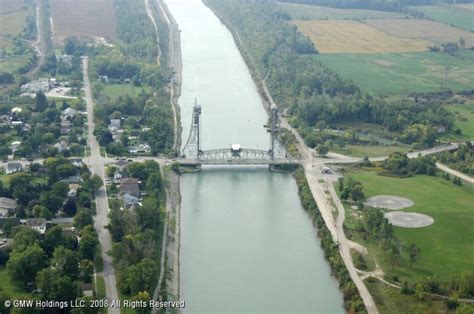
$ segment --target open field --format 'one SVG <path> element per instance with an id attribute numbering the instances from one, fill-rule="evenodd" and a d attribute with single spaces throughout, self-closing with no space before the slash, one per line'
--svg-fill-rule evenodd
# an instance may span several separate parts
<path id="1" fill-rule="evenodd" d="M 357 21 L 335 20 L 330 20 L 326 21 L 293 21 L 292 23 L 296 25 L 300 31 L 309 37 L 313 42 L 320 53 L 356 53 L 360 54 L 369 53 L 385 53 L 408 52 L 426 51 L 431 44 L 430 42 L 424 40 L 401 38 L 389 35 L 377 29 Z"/>
<path id="2" fill-rule="evenodd" d="M 373 172 L 351 172 L 347 175 L 362 182 L 366 197 L 378 195 L 395 195 L 405 197 L 413 201 L 415 205 L 404 211 L 420 213 L 431 216 L 435 222 L 430 226 L 416 229 L 395 227 L 395 233 L 397 237 L 407 244 L 415 243 L 421 250 L 419 261 L 410 268 L 406 267 L 396 267 L 392 269 L 383 258 L 383 253 L 378 245 L 372 241 L 368 252 L 375 256 L 377 262 L 388 275 L 396 274 L 404 278 L 418 278 L 424 276 L 438 275 L 441 280 L 447 280 L 451 275 L 472 269 L 472 261 L 474 257 L 474 233 L 472 232 L 474 203 L 474 186 L 470 185 L 456 186 L 450 181 L 446 181 L 439 176 L 433 177 L 421 175 L 403 179 L 380 176 Z"/>
<path id="3" fill-rule="evenodd" d="M 381 95 L 399 95 L 414 92 L 430 92 L 439 91 L 444 81 L 447 68 L 447 87 L 456 90 L 464 90 L 471 89 L 474 84 L 474 66 L 472 59 L 474 52 L 468 51 L 463 59 L 446 54 L 429 52 L 390 54 L 321 54 L 316 57 L 342 76 L 351 79 L 363 89 Z"/>
<path id="4" fill-rule="evenodd" d="M 21 33 L 25 27 L 26 19 L 28 15 L 28 10 L 24 10 L 20 9 L 20 10 L 15 12 L 3 14 L 0 15 L 0 36 L 15 36 Z"/>
<path id="5" fill-rule="evenodd" d="M 418 299 L 417 296 L 401 294 L 400 290 L 386 285 L 375 279 L 367 279 L 365 282 L 375 302 L 380 313 L 449 313 L 443 300 L 433 300 L 427 301 Z M 425 297 L 427 300 L 429 297 Z"/>
<path id="6" fill-rule="evenodd" d="M 131 95 L 131 96 L 140 94 L 143 89 L 147 92 L 148 92 L 152 89 L 148 86 L 142 86 L 136 87 L 131 84 L 112 84 L 108 85 L 105 85 L 103 92 L 106 96 L 113 98 L 125 95 Z"/>
<path id="7" fill-rule="evenodd" d="M 24 0 L 0 0 L 0 14 L 3 14 L 15 12 L 21 10 L 24 5 L 25 5 Z"/>
<path id="8" fill-rule="evenodd" d="M 418 11 L 423 13 L 426 17 L 445 24 L 450 25 L 464 29 L 470 31 L 474 31 L 474 19 L 471 12 L 466 10 L 457 8 L 453 6 L 445 5 L 433 5 L 431 6 L 410 6 L 411 9 Z"/>
<path id="9" fill-rule="evenodd" d="M 53 32 L 55 40 L 59 41 L 69 36 L 88 37 L 94 37 L 115 38 L 116 34 L 115 28 L 116 22 L 115 12 L 111 0 L 50 0 L 51 10 L 51 15 L 53 19 Z"/>
<path id="10" fill-rule="evenodd" d="M 286 12 L 295 20 L 322 20 L 331 19 L 329 20 L 356 19 L 358 20 L 367 19 L 402 18 L 404 18 L 406 15 L 398 13 L 372 10 L 352 9 L 341 9 L 319 6 L 302 4 L 284 3 L 280 2 L 278 5 L 282 10 Z"/>
<path id="11" fill-rule="evenodd" d="M 466 47 L 474 46 L 474 33 L 467 31 L 434 21 L 419 19 L 378 19 L 376 20 L 367 20 L 365 23 L 391 35 L 405 38 L 422 39 L 430 41 L 440 45 L 449 42 L 458 42 L 460 37 L 464 38 L 466 42 Z"/>
<path id="12" fill-rule="evenodd" d="M 474 140 L 474 103 L 466 104 L 459 104 L 446 106 L 447 109 L 454 113 L 456 117 L 454 129 L 458 128 L 462 130 L 462 134 L 460 135 L 451 134 L 446 137 L 448 139 L 457 141 Z"/>

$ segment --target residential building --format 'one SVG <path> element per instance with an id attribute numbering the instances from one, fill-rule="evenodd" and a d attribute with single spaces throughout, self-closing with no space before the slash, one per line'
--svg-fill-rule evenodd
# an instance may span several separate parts
<path id="1" fill-rule="evenodd" d="M 6 217 L 11 215 L 14 214 L 17 206 L 17 204 L 16 200 L 4 197 L 0 197 L 0 217 Z"/>
<path id="2" fill-rule="evenodd" d="M 140 183 L 139 179 L 133 178 L 126 178 L 121 181 L 121 182 L 119 190 L 119 195 L 123 197 L 127 194 L 128 194 L 136 198 L 139 198 L 140 192 L 139 187 L 139 183 Z"/>
<path id="3" fill-rule="evenodd" d="M 68 120 L 62 120 L 60 124 L 60 131 L 62 135 L 65 135 L 70 133 L 71 129 L 71 122 Z"/>
<path id="4" fill-rule="evenodd" d="M 15 162 L 9 162 L 7 165 L 6 174 L 12 174 L 17 172 L 21 172 L 23 169 L 21 163 Z"/>
<path id="5" fill-rule="evenodd" d="M 45 234 L 46 230 L 46 219 L 42 218 L 33 218 L 31 219 L 26 219 L 26 226 L 30 227 L 32 229 L 37 231 L 41 234 Z"/>

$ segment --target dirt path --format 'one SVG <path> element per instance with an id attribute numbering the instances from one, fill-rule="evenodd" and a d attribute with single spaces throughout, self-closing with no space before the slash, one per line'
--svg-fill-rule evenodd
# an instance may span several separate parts
<path id="1" fill-rule="evenodd" d="M 154 17 L 153 14 L 150 4 L 150 0 L 144 0 L 146 12 L 154 27 L 156 33 L 157 47 L 158 50 L 156 63 L 159 65 L 160 63 L 160 58 L 162 54 L 160 46 L 160 42 L 159 33 L 158 27 Z"/>
<path id="2" fill-rule="evenodd" d="M 471 184 L 474 184 L 474 178 L 471 177 L 459 171 L 453 169 L 441 163 L 437 162 L 436 165 L 437 168 L 443 171 L 459 178 Z"/>

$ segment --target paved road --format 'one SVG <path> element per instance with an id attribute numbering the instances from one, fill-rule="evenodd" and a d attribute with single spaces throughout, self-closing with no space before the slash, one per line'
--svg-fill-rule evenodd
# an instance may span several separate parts
<path id="1" fill-rule="evenodd" d="M 99 175 L 104 182 L 104 186 L 96 192 L 96 203 L 97 213 L 95 217 L 95 227 L 97 231 L 102 252 L 102 257 L 104 265 L 103 271 L 101 275 L 105 278 L 106 294 L 109 300 L 119 300 L 117 289 L 115 273 L 112 264 L 112 258 L 106 253 L 112 249 L 112 240 L 109 231 L 104 227 L 109 224 L 108 213 L 108 205 L 104 177 L 104 160 L 101 156 L 100 151 L 100 147 L 93 133 L 95 126 L 93 116 L 93 107 L 94 107 L 88 73 L 88 60 L 85 56 L 83 59 L 83 70 L 85 97 L 87 104 L 88 132 L 88 140 L 91 151 L 91 156 L 86 158 L 87 162 L 93 173 Z M 120 313 L 120 310 L 116 308 L 109 308 L 108 313 Z"/>

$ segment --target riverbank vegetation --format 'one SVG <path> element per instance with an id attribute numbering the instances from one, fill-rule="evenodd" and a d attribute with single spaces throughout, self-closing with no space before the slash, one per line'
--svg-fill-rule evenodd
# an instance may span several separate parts
<path id="1" fill-rule="evenodd" d="M 140 203 L 130 207 L 123 204 L 119 197 L 111 199 L 110 223 L 107 227 L 111 233 L 114 244 L 110 253 L 113 258 L 114 266 L 117 275 L 118 287 L 122 295 L 140 299 L 140 293 L 147 293 L 152 296 L 157 283 L 160 269 L 160 258 L 162 241 L 165 216 L 165 185 L 162 178 L 159 164 L 153 161 L 147 161 L 143 163 L 130 163 L 126 169 L 130 177 L 139 179 L 139 186 L 143 199 Z"/>
<path id="2" fill-rule="evenodd" d="M 324 221 L 318 209 L 305 176 L 304 169 L 300 166 L 294 174 L 298 187 L 298 189 L 302 205 L 312 218 L 314 224 L 317 226 L 318 234 L 321 240 L 321 245 L 324 251 L 326 258 L 329 262 L 333 275 L 337 278 L 344 297 L 344 303 L 345 307 L 348 312 L 362 312 L 365 308 L 363 302 L 359 294 L 357 289 L 350 276 L 339 253 L 338 246 L 333 240 L 331 234 Z"/>

